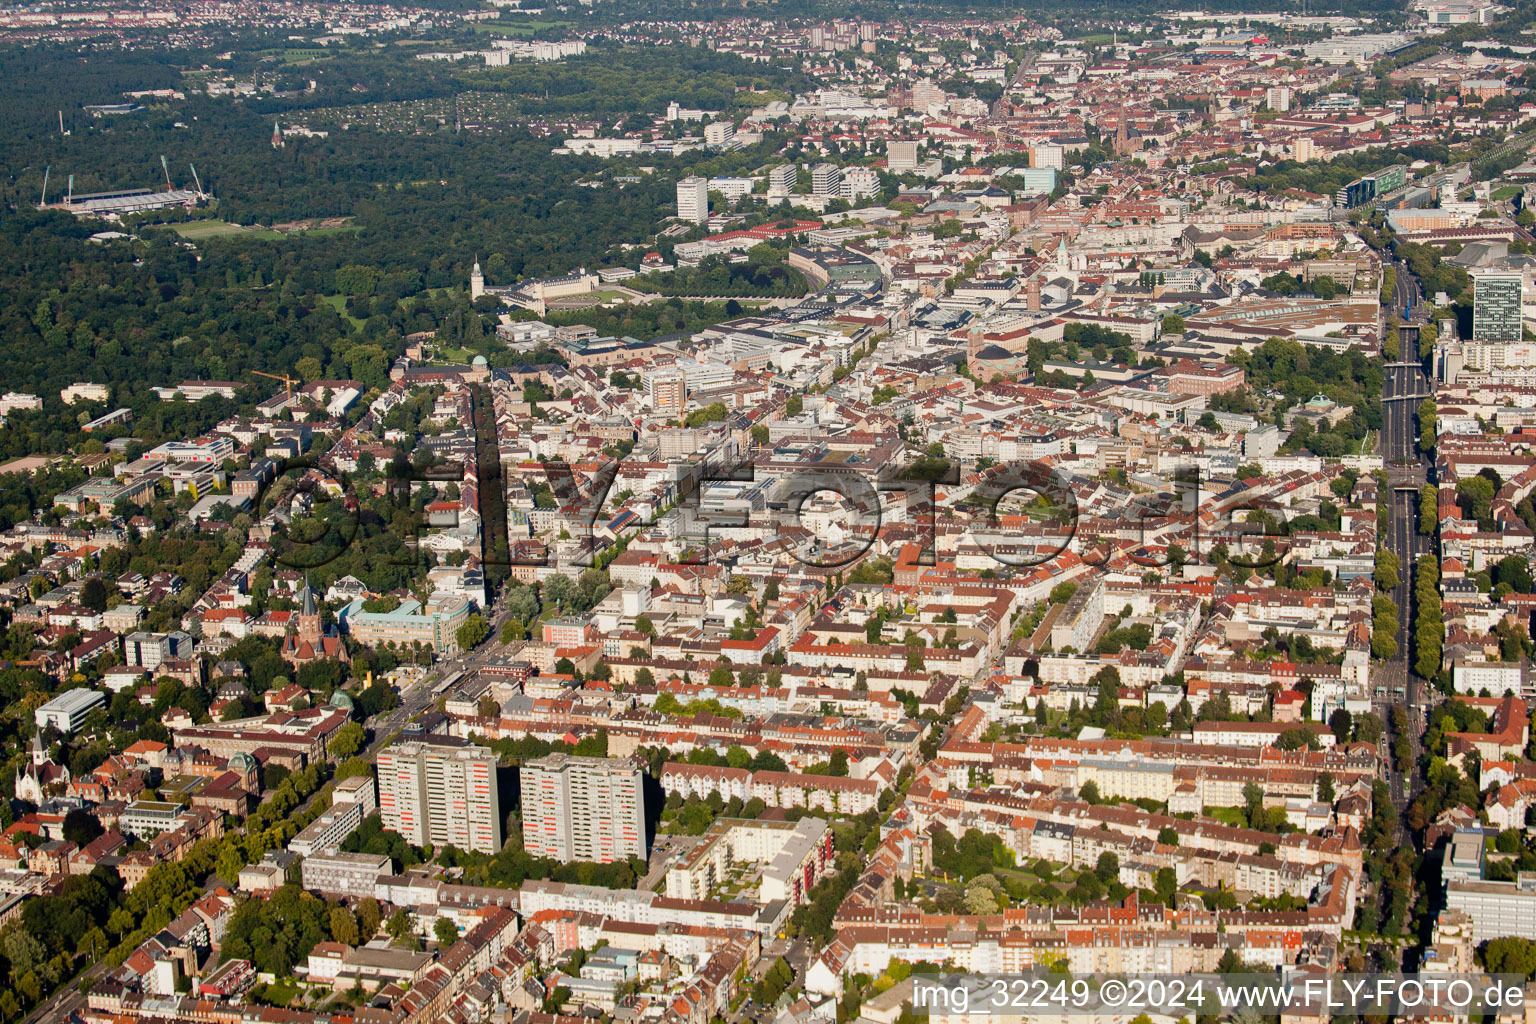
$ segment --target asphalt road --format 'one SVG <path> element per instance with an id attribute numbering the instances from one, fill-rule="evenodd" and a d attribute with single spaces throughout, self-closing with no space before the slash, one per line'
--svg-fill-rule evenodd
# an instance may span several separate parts
<path id="1" fill-rule="evenodd" d="M 1404 263 L 1397 262 L 1395 277 L 1395 296 L 1394 303 L 1395 311 L 1399 314 L 1406 307 L 1417 305 L 1420 300 L 1417 280 Z"/>
<path id="2" fill-rule="evenodd" d="M 1431 477 L 1431 459 L 1418 451 L 1417 407 L 1432 393 L 1432 386 L 1418 362 L 1407 361 L 1385 366 L 1383 389 L 1383 429 L 1381 449 L 1385 458 L 1391 493 L 1381 498 L 1388 502 L 1389 518 L 1382 542 L 1400 561 L 1399 582 L 1391 594 L 1399 610 L 1397 657 L 1372 669 L 1373 707 L 1388 726 L 1381 745 L 1383 772 L 1399 817 L 1398 842 L 1405 844 L 1411 842 L 1402 814 L 1418 791 L 1416 766 L 1421 752 L 1421 738 L 1429 686 L 1413 672 L 1411 641 L 1414 607 L 1412 579 L 1418 557 L 1435 553 L 1433 538 L 1419 532 L 1419 492 Z M 1411 764 L 1408 773 L 1398 771 L 1389 753 L 1397 735 L 1391 711 L 1399 706 L 1408 712 Z M 1395 310 L 1383 310 L 1383 314 L 1401 315 L 1403 307 L 1420 302 L 1418 283 L 1405 264 L 1396 263 Z"/>

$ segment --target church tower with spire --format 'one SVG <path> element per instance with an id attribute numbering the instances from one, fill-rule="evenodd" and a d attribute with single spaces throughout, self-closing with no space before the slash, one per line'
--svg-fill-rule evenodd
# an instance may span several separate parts
<path id="1" fill-rule="evenodd" d="M 274 149 L 283 149 L 285 146 L 285 141 L 280 128 L 280 124 L 278 120 L 274 120 L 274 127 L 271 139 L 271 144 Z"/>
<path id="2" fill-rule="evenodd" d="M 298 595 L 301 607 L 297 619 L 297 636 L 300 641 L 307 640 L 316 643 L 322 635 L 322 626 L 321 617 L 313 591 L 306 576 L 305 583 Z"/>

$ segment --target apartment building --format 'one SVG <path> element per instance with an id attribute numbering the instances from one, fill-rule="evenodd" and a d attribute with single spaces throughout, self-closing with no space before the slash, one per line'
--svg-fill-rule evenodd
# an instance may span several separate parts
<path id="1" fill-rule="evenodd" d="M 830 163 L 823 163 L 815 166 L 812 171 L 813 179 L 813 195 L 825 197 L 836 197 L 841 194 L 842 172 L 840 168 Z"/>
<path id="2" fill-rule="evenodd" d="M 524 764 L 520 773 L 524 846 L 530 854 L 559 860 L 607 863 L 632 857 L 646 857 L 646 843 L 641 769 L 630 760 L 578 757 L 558 753 Z"/>
<path id="3" fill-rule="evenodd" d="M 338 782 L 333 788 L 332 805 L 292 839 L 287 847 L 290 852 L 307 858 L 317 854 L 335 852 L 343 841 L 359 827 L 363 819 L 377 808 L 374 779 L 370 776 L 355 776 Z"/>
<path id="4" fill-rule="evenodd" d="M 124 641 L 124 662 L 127 666 L 153 670 L 165 662 L 190 657 L 193 645 L 192 637 L 185 632 L 177 631 L 160 634 L 140 631 L 129 634 Z"/>
<path id="5" fill-rule="evenodd" d="M 391 873 L 392 863 L 388 856 L 359 853 L 330 852 L 313 854 L 304 858 L 302 866 L 302 884 L 305 889 L 331 895 L 366 898 L 374 896 L 377 877 Z"/>
<path id="6" fill-rule="evenodd" d="M 384 827 L 397 832 L 416 846 L 451 844 L 461 849 L 495 854 L 502 846 L 502 826 L 496 772 L 496 755 L 489 749 L 446 737 L 428 738 L 398 742 L 380 753 L 377 763 L 379 809 Z"/>
<path id="7" fill-rule="evenodd" d="M 680 180 L 676 186 L 678 218 L 690 223 L 701 224 L 707 221 L 709 213 L 708 196 L 708 180 L 701 177 L 693 176 Z"/>
<path id="8" fill-rule="evenodd" d="M 667 896 L 678 899 L 701 900 L 717 898 L 716 890 L 731 877 L 732 869 L 740 866 L 755 875 L 758 885 L 757 902 L 764 903 L 785 899 L 794 905 L 807 901 L 810 890 L 831 864 L 833 836 L 823 818 L 802 818 L 799 822 L 726 818 L 713 823 L 697 844 L 670 867 L 667 876 Z"/>

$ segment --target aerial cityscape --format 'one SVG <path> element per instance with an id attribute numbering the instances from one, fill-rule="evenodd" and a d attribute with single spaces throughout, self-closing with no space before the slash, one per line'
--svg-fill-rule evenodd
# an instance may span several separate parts
<path id="1" fill-rule="evenodd" d="M 38 1 L 0 12 L 0 978 L 3 1024 L 939 1024 L 997 1015 L 1009 1024 L 1387 1024 L 1533 1024 L 1536 1008 L 1536 0 L 1220 0 L 1187 9 L 1051 0 L 1027 9 L 984 0 L 508 0 Z M 1337 997 L 1334 979 L 1478 980 L 1475 1000 Z M 1247 979 L 1276 993 L 1172 999 L 1204 979 Z M 1010 978 L 1040 983 L 1040 1001 L 977 1004 Z"/>

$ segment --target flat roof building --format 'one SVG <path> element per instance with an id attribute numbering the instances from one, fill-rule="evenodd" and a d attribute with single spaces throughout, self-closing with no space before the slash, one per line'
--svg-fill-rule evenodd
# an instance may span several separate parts
<path id="1" fill-rule="evenodd" d="M 37 708 L 34 713 L 36 725 L 40 730 L 50 726 L 65 734 L 72 733 L 91 710 L 106 703 L 105 693 L 85 688 L 77 688 L 60 694 Z"/>
<path id="2" fill-rule="evenodd" d="M 388 856 L 359 853 L 328 852 L 305 856 L 302 866 L 302 884 L 305 889 L 331 895 L 369 898 L 374 896 L 376 879 L 381 875 L 389 875 L 392 870 L 392 862 Z"/>
<path id="3" fill-rule="evenodd" d="M 436 736 L 399 742 L 380 752 L 377 763 L 379 808 L 384 827 L 400 834 L 415 846 L 450 844 L 460 849 L 495 854 L 502 848 L 502 827 L 497 780 L 497 755 L 488 748 Z"/>
<path id="4" fill-rule="evenodd" d="M 646 856 L 646 837 L 643 810 L 642 774 L 638 765 L 628 760 L 579 757 L 558 753 L 524 764 L 520 773 L 524 847 L 531 855 L 565 861 L 589 861 L 603 863 Z"/>
<path id="5" fill-rule="evenodd" d="M 717 820 L 694 847 L 676 861 L 667 874 L 667 896 L 678 899 L 708 900 L 734 869 L 752 871 L 753 879 L 742 879 L 743 883 L 757 882 L 759 903 L 786 900 L 795 905 L 807 900 L 811 889 L 823 874 L 832 860 L 832 834 L 825 820 L 809 816 L 796 822 L 731 818 Z"/>
<path id="6" fill-rule="evenodd" d="M 690 223 L 701 224 L 708 220 L 708 182 L 705 178 L 694 176 L 680 180 L 677 184 L 676 190 L 678 213 L 679 218 Z"/>
<path id="7" fill-rule="evenodd" d="M 1518 270 L 1508 271 L 1482 271 L 1474 273 L 1473 318 L 1473 340 L 1484 342 L 1520 342 L 1523 336 L 1522 323 L 1522 303 L 1523 273 Z"/>

